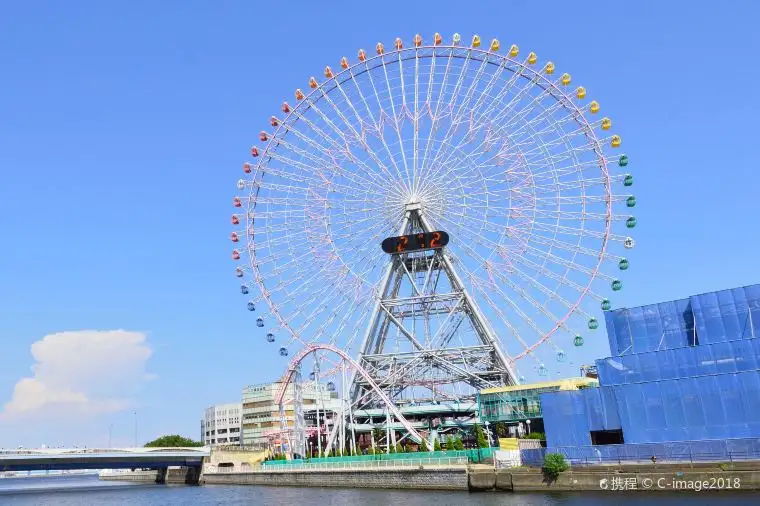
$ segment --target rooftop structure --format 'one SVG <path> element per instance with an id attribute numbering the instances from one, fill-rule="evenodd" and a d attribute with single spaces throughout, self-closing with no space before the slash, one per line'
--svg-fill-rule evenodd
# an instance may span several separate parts
<path id="1" fill-rule="evenodd" d="M 587 377 L 580 377 L 560 380 L 509 386 L 482 390 L 479 396 L 480 416 L 481 420 L 491 422 L 518 422 L 542 417 L 540 394 L 549 392 L 577 390 L 585 388 L 598 386 L 598 380 Z"/>

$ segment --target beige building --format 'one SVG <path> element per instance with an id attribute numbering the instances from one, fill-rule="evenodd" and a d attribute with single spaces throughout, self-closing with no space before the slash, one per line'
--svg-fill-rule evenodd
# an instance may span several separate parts
<path id="1" fill-rule="evenodd" d="M 206 445 L 213 446 L 223 445 L 228 446 L 240 446 L 240 440 L 242 421 L 242 407 L 240 403 L 231 403 L 212 406 L 206 409 L 201 422 L 202 440 Z"/>
<path id="2" fill-rule="evenodd" d="M 242 390 L 242 408 L 243 412 L 242 427 L 242 444 L 247 447 L 254 447 L 265 448 L 268 443 L 267 434 L 280 430 L 280 416 L 279 407 L 275 402 L 281 383 L 280 382 L 247 386 Z M 328 411 L 328 418 L 332 418 L 332 415 L 338 404 L 333 392 L 329 391 L 327 385 L 306 382 L 302 387 L 302 401 L 305 417 L 310 418 L 307 413 L 314 412 L 317 408 Z M 294 426 L 293 387 L 288 386 L 284 399 L 286 424 L 290 428 Z M 319 417 L 324 420 L 325 415 Z"/>

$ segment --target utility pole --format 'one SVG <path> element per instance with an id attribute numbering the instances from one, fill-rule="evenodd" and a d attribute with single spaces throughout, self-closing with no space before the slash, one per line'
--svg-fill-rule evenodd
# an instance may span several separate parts
<path id="1" fill-rule="evenodd" d="M 138 446 L 138 422 L 137 413 L 135 410 L 134 415 L 134 447 L 137 448 Z"/>
<path id="2" fill-rule="evenodd" d="M 112 447 L 112 433 L 113 423 L 111 423 L 109 424 L 108 433 L 108 449 L 111 449 Z"/>

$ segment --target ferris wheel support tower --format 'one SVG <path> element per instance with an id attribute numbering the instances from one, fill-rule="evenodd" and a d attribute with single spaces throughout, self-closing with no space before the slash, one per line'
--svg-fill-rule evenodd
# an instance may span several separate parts
<path id="1" fill-rule="evenodd" d="M 431 393 L 429 400 L 458 400 L 460 396 L 471 396 L 474 391 L 490 387 L 517 384 L 517 377 L 511 366 L 511 361 L 501 348 L 494 332 L 457 273 L 451 256 L 445 246 L 393 253 L 378 293 L 373 312 L 360 351 L 358 362 L 369 372 L 380 387 L 389 392 L 389 396 L 395 400 L 407 392 L 419 399 L 422 390 Z M 402 237 L 435 233 L 425 217 L 422 203 L 414 202 L 406 205 L 400 232 Z M 374 393 L 363 379 L 354 375 L 351 391 L 352 404 L 373 404 L 370 398 Z M 407 350 L 393 350 L 389 337 L 393 331 L 401 336 L 407 346 Z M 451 343 L 467 321 L 471 330 L 469 342 Z M 412 290 L 409 296 L 401 296 L 401 289 L 406 285 Z M 431 329 L 432 320 L 438 320 L 438 329 Z M 470 386 L 470 392 L 461 392 L 464 386 Z M 411 330 L 405 322 L 412 322 Z"/>

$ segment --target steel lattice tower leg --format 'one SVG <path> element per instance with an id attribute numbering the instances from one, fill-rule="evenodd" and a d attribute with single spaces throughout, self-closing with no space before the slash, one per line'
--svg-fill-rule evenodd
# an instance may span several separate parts
<path id="1" fill-rule="evenodd" d="M 453 259 L 446 248 L 395 254 L 391 256 L 362 345 L 358 361 L 393 399 L 399 399 L 405 394 L 424 401 L 472 399 L 480 389 L 517 383 L 516 376 L 490 325 L 456 272 Z M 407 208 L 399 236 L 433 231 L 419 205 L 409 204 Z M 351 400 L 353 405 L 373 405 L 373 394 L 355 374 L 351 383 Z M 404 342 L 404 349 L 392 349 L 393 332 Z M 461 334 L 468 326 L 470 331 L 463 340 Z M 429 399 L 421 398 L 426 390 Z"/>

